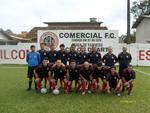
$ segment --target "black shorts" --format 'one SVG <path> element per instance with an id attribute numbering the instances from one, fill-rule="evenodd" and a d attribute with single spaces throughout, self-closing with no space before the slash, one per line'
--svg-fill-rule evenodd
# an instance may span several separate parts
<path id="1" fill-rule="evenodd" d="M 28 67 L 27 76 L 29 78 L 35 77 L 34 72 L 34 71 L 37 66 L 32 66 L 34 67 Z"/>
<path id="2" fill-rule="evenodd" d="M 57 81 L 59 80 L 57 79 L 63 80 L 64 78 L 64 76 L 62 76 L 54 75 L 54 79 Z"/>
<path id="3" fill-rule="evenodd" d="M 112 82 L 114 83 L 109 82 L 109 86 L 110 88 L 114 88 L 114 90 L 117 86 L 117 81 L 116 83 Z"/>
<path id="4" fill-rule="evenodd" d="M 74 77 L 70 76 L 69 79 L 69 81 L 78 80 L 81 78 L 79 77 Z"/>
<path id="5" fill-rule="evenodd" d="M 100 76 L 98 77 L 102 80 L 106 80 L 108 78 L 105 76 Z"/>
<path id="6" fill-rule="evenodd" d="M 48 74 L 46 75 L 40 75 L 39 77 L 40 79 L 47 78 L 48 78 Z"/>

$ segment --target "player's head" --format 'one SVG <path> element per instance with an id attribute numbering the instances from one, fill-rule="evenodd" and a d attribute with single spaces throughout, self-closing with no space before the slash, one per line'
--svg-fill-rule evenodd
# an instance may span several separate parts
<path id="1" fill-rule="evenodd" d="M 85 61 L 83 65 L 84 67 L 84 68 L 88 69 L 90 65 L 89 62 Z"/>
<path id="2" fill-rule="evenodd" d="M 56 66 L 59 67 L 61 67 L 62 63 L 61 60 L 58 59 L 56 62 Z"/>
<path id="3" fill-rule="evenodd" d="M 40 47 L 41 49 L 45 49 L 45 43 L 40 43 Z"/>
<path id="4" fill-rule="evenodd" d="M 126 52 L 127 51 L 127 47 L 125 46 L 122 47 L 123 52 Z"/>
<path id="5" fill-rule="evenodd" d="M 100 70 L 102 67 L 102 63 L 98 63 L 97 65 L 97 69 Z"/>
<path id="6" fill-rule="evenodd" d="M 108 53 L 112 53 L 113 51 L 112 47 L 109 47 L 108 49 Z"/>
<path id="7" fill-rule="evenodd" d="M 48 66 L 47 65 L 49 62 L 48 58 L 46 56 L 45 58 L 43 58 L 42 63 L 44 66 Z"/>
<path id="8" fill-rule="evenodd" d="M 55 45 L 52 45 L 51 48 L 52 52 L 53 51 L 56 49 Z"/>
<path id="9" fill-rule="evenodd" d="M 117 67 L 113 66 L 110 68 L 111 72 L 111 73 L 115 73 L 116 72 L 116 68 Z"/>
<path id="10" fill-rule="evenodd" d="M 35 52 L 35 48 L 36 50 L 35 45 L 31 45 L 30 48 L 32 52 Z"/>
<path id="11" fill-rule="evenodd" d="M 85 52 L 85 48 L 82 44 L 80 47 L 80 52 Z"/>
<path id="12" fill-rule="evenodd" d="M 64 44 L 60 44 L 60 50 L 64 50 L 65 49 L 65 45 Z"/>
<path id="13" fill-rule="evenodd" d="M 70 64 L 71 68 L 75 68 L 76 66 L 76 61 L 75 60 L 71 60 L 69 64 Z"/>
<path id="14" fill-rule="evenodd" d="M 130 63 L 128 66 L 128 71 L 132 71 L 133 69 L 133 67 Z"/>
<path id="15" fill-rule="evenodd" d="M 92 46 L 92 50 L 91 48 L 92 52 L 96 52 L 96 47 L 94 46 Z"/>
<path id="16" fill-rule="evenodd" d="M 75 51 L 76 49 L 76 45 L 74 44 L 72 44 L 70 49 L 72 50 L 70 51 Z"/>

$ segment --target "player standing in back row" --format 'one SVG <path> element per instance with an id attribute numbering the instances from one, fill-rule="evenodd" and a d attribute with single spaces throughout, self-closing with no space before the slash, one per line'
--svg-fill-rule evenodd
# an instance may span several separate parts
<path id="1" fill-rule="evenodd" d="M 26 59 L 27 64 L 28 62 L 28 74 L 29 82 L 29 86 L 27 90 L 31 90 L 32 82 L 33 77 L 34 77 L 35 89 L 37 89 L 36 83 L 35 79 L 34 70 L 39 64 L 41 62 L 41 58 L 39 53 L 35 51 L 35 47 L 33 44 L 30 48 L 31 50 L 32 51 L 28 53 Z"/>
<path id="2" fill-rule="evenodd" d="M 103 59 L 102 59 L 105 65 L 105 66 L 109 66 L 110 67 L 115 66 L 115 62 L 116 64 L 118 59 L 117 58 L 112 52 L 113 51 L 111 47 L 108 48 L 108 53 L 106 53 L 103 57 Z"/>

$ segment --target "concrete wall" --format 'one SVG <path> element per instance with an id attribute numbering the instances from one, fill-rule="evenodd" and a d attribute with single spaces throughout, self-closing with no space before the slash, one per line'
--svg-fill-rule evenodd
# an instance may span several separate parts
<path id="1" fill-rule="evenodd" d="M 150 43 L 150 19 L 144 19 L 139 25 L 137 28 L 136 33 L 136 43 Z"/>

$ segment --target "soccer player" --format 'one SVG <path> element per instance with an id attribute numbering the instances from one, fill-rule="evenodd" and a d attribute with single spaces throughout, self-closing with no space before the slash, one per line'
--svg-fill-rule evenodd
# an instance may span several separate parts
<path id="1" fill-rule="evenodd" d="M 82 47 L 81 45 L 79 54 L 78 59 L 78 64 L 80 65 L 84 64 L 84 62 L 88 60 L 87 56 L 88 58 L 86 51 L 85 53 L 85 49 L 83 45 Z"/>
<path id="2" fill-rule="evenodd" d="M 108 53 L 105 54 L 102 59 L 105 65 L 105 66 L 109 66 L 110 67 L 115 66 L 115 62 L 116 64 L 118 59 L 117 58 L 112 52 L 113 51 L 111 47 L 108 48 Z"/>
<path id="3" fill-rule="evenodd" d="M 128 68 L 128 66 L 130 63 L 132 59 L 132 58 L 131 54 L 127 52 L 127 47 L 124 47 L 122 48 L 123 52 L 122 52 L 118 55 L 119 69 L 119 75 L 122 76 L 124 70 Z"/>
<path id="4" fill-rule="evenodd" d="M 102 64 L 100 63 L 98 63 L 96 69 L 95 67 L 93 75 L 95 79 L 96 81 L 97 79 L 97 84 L 100 78 L 102 82 L 102 93 L 106 93 L 107 91 L 107 75 L 110 71 L 110 67 L 106 66 L 102 66 Z"/>
<path id="5" fill-rule="evenodd" d="M 53 45 L 52 44 L 51 49 L 48 53 L 49 63 L 54 64 L 56 62 L 57 58 L 57 51 L 55 49 L 57 48 Z"/>
<path id="6" fill-rule="evenodd" d="M 71 60 L 75 60 L 77 64 L 78 60 L 78 51 L 77 53 L 75 44 L 72 44 L 70 50 L 70 52 L 68 54 L 68 59 L 69 63 Z"/>
<path id="7" fill-rule="evenodd" d="M 101 54 L 96 51 L 96 47 L 93 46 L 91 49 L 91 51 L 88 55 L 88 59 L 90 63 L 95 64 L 97 64 L 101 62 Z"/>
<path id="8" fill-rule="evenodd" d="M 136 76 L 136 74 L 134 70 L 133 69 L 132 65 L 128 65 L 128 68 L 125 70 L 124 70 L 122 78 L 124 87 L 127 87 L 128 89 L 128 95 L 131 95 L 131 92 L 133 88 L 133 81 L 135 80 Z"/>
<path id="9" fill-rule="evenodd" d="M 64 64 L 63 66 L 61 60 L 57 60 L 55 65 L 52 67 L 51 74 L 51 79 L 56 82 L 57 85 L 57 81 L 60 80 L 61 84 L 61 87 L 63 87 L 66 94 L 67 92 L 68 94 L 67 87 L 67 83 L 68 83 L 66 75 L 66 70 Z"/>
<path id="10" fill-rule="evenodd" d="M 48 57 L 48 51 L 45 50 L 45 43 L 41 43 L 40 46 L 41 49 L 36 52 L 39 52 L 41 57 L 41 63 L 42 61 L 45 57 Z"/>
<path id="11" fill-rule="evenodd" d="M 39 53 L 35 51 L 35 46 L 33 45 L 30 46 L 31 52 L 28 53 L 26 59 L 27 64 L 28 62 L 28 75 L 27 73 L 29 80 L 29 86 L 27 90 L 31 90 L 32 82 L 33 77 L 34 77 L 35 89 L 37 89 L 36 83 L 35 80 L 34 69 L 38 66 L 41 61 L 41 58 Z"/>
<path id="12" fill-rule="evenodd" d="M 67 52 L 65 50 L 65 46 L 66 45 L 62 44 L 60 45 L 60 49 L 57 53 L 57 59 L 60 59 L 65 66 L 67 63 Z"/>
<path id="13" fill-rule="evenodd" d="M 42 87 L 42 82 L 44 78 L 45 81 L 44 87 L 46 88 L 47 80 L 49 80 L 50 72 L 52 65 L 53 64 L 49 64 L 49 62 L 48 58 L 45 58 L 41 61 L 43 62 L 39 65 L 37 67 L 34 71 L 35 77 L 36 75 L 37 87 L 39 91 L 40 91 Z"/>
<path id="14" fill-rule="evenodd" d="M 93 76 L 92 78 L 93 73 L 93 69 L 92 65 L 90 65 L 87 61 L 85 62 L 84 62 L 83 66 L 80 71 L 80 75 L 82 83 L 82 92 L 83 90 L 82 95 L 85 95 L 86 93 L 87 90 L 90 95 L 91 91 L 91 88 L 93 87 L 91 87 L 93 83 L 92 82 Z"/>
<path id="15" fill-rule="evenodd" d="M 77 92 L 80 91 L 81 87 L 80 73 L 80 67 L 78 66 L 77 65 L 75 60 L 71 60 L 69 66 L 66 66 L 67 70 L 67 76 L 69 81 L 68 82 L 68 91 L 71 92 L 73 91 L 72 84 L 73 80 L 74 82 L 75 80 L 75 87 L 77 87 L 76 85 L 78 85 L 77 91 Z"/>
<path id="16" fill-rule="evenodd" d="M 112 92 L 114 91 L 116 95 L 117 93 L 117 96 L 120 96 L 120 93 L 122 89 L 122 83 L 120 78 L 117 72 L 116 71 L 116 67 L 111 67 L 111 69 L 110 73 L 107 74 L 107 84 L 108 92 L 114 93 Z"/>

